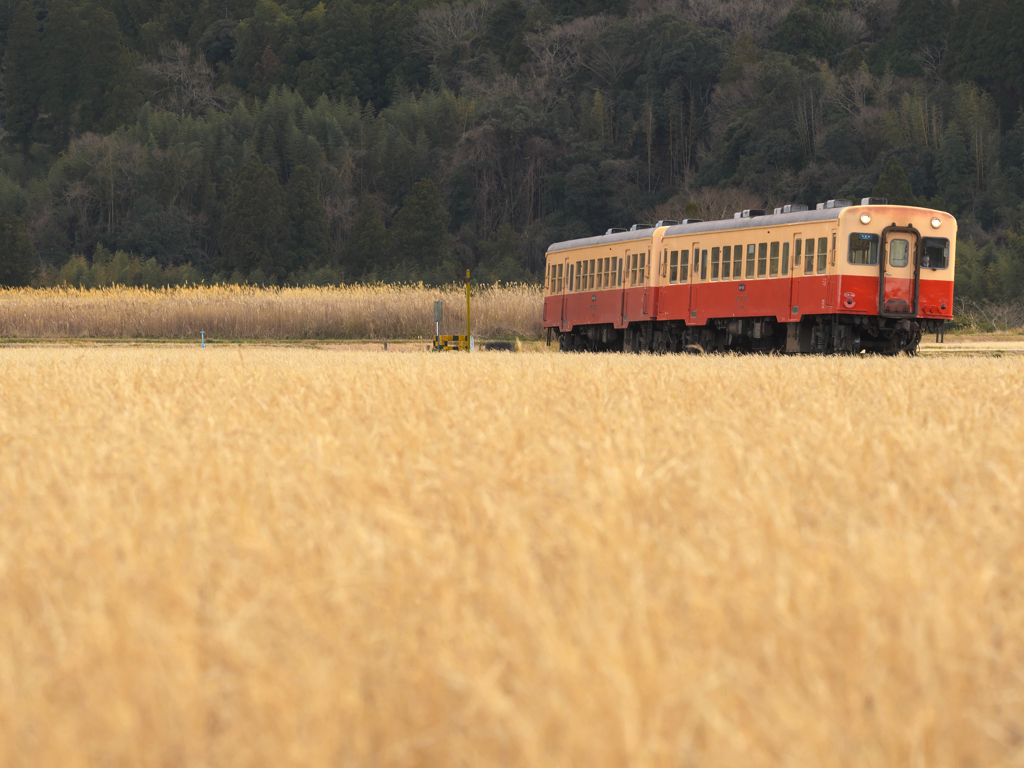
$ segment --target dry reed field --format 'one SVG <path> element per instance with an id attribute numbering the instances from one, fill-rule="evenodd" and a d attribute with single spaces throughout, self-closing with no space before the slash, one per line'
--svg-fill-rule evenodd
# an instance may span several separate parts
<path id="1" fill-rule="evenodd" d="M 0 357 L 0 766 L 92 766 L 1012 766 L 1024 761 L 1024 396 L 1022 359 L 871 359 L 339 353 L 327 349 L 146 347 L 142 348 L 6 348 Z"/>
<path id="2" fill-rule="evenodd" d="M 433 288 L 417 285 L 379 285 L 311 288 L 257 288 L 245 286 L 204 286 L 153 290 L 144 288 L 106 288 L 0 289 L 0 338 L 21 339 L 114 338 L 199 338 L 201 330 L 209 337 L 235 339 L 402 339 L 429 338 L 434 335 L 433 302 L 440 299 L 445 304 L 441 333 L 465 333 L 465 295 L 462 285 Z M 542 293 L 539 287 L 528 285 L 474 287 L 472 293 L 472 332 L 480 338 L 506 337 L 541 338 Z"/>

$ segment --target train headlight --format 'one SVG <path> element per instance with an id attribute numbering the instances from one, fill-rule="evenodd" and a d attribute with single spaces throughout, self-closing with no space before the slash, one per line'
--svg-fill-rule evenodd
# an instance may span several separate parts
<path id="1" fill-rule="evenodd" d="M 860 222 L 865 225 L 866 225 L 871 221 L 871 217 L 869 213 L 865 212 L 860 215 Z"/>
<path id="2" fill-rule="evenodd" d="M 932 228 L 937 229 L 941 226 L 941 220 L 937 217 L 933 217 L 930 222 Z"/>

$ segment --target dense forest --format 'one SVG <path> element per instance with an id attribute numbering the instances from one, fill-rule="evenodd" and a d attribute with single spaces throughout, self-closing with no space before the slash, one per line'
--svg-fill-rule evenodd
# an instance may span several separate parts
<path id="1" fill-rule="evenodd" d="M 101 282 L 103 274 L 150 284 L 194 279 L 289 283 L 371 280 L 449 281 L 468 267 L 482 280 L 533 279 L 550 242 L 663 218 L 721 218 L 734 210 L 874 195 L 951 210 L 961 221 L 960 298 L 1012 302 L 1024 300 L 1024 3 L 1013 0 L 483 0 L 469 2 L 324 0 L 11 0 L 0 6 L 3 131 L 0 173 L 0 283 Z"/>

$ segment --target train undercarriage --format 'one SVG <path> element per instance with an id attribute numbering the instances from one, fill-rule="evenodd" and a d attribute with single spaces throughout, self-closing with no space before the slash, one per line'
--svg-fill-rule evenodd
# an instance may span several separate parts
<path id="1" fill-rule="evenodd" d="M 580 326 L 567 333 L 549 327 L 548 344 L 557 343 L 560 351 L 595 352 L 706 353 L 849 354 L 871 353 L 887 355 L 915 354 L 923 333 L 940 333 L 944 322 L 856 315 L 804 316 L 799 322 L 781 323 L 772 317 L 712 319 L 705 326 L 688 326 L 679 321 L 648 321 L 633 323 L 624 329 L 616 329 L 611 324 Z"/>

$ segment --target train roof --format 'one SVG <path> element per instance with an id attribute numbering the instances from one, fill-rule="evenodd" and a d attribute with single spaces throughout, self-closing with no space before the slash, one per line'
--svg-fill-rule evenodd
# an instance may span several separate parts
<path id="1" fill-rule="evenodd" d="M 847 206 L 828 209 L 819 209 L 779 214 L 772 214 L 748 218 L 734 218 L 696 223 L 672 225 L 667 227 L 663 236 L 668 237 L 681 235 L 767 227 L 837 219 L 842 211 L 858 206 Z M 646 229 L 565 241 L 551 244 L 546 252 L 554 252 L 607 244 L 649 239 L 654 231 L 654 227 Z"/>
<path id="2" fill-rule="evenodd" d="M 610 243 L 616 243 L 649 239 L 654 231 L 653 227 L 644 229 L 621 232 L 608 235 L 595 236 L 554 243 L 549 246 L 548 252 L 568 250 Z"/>

